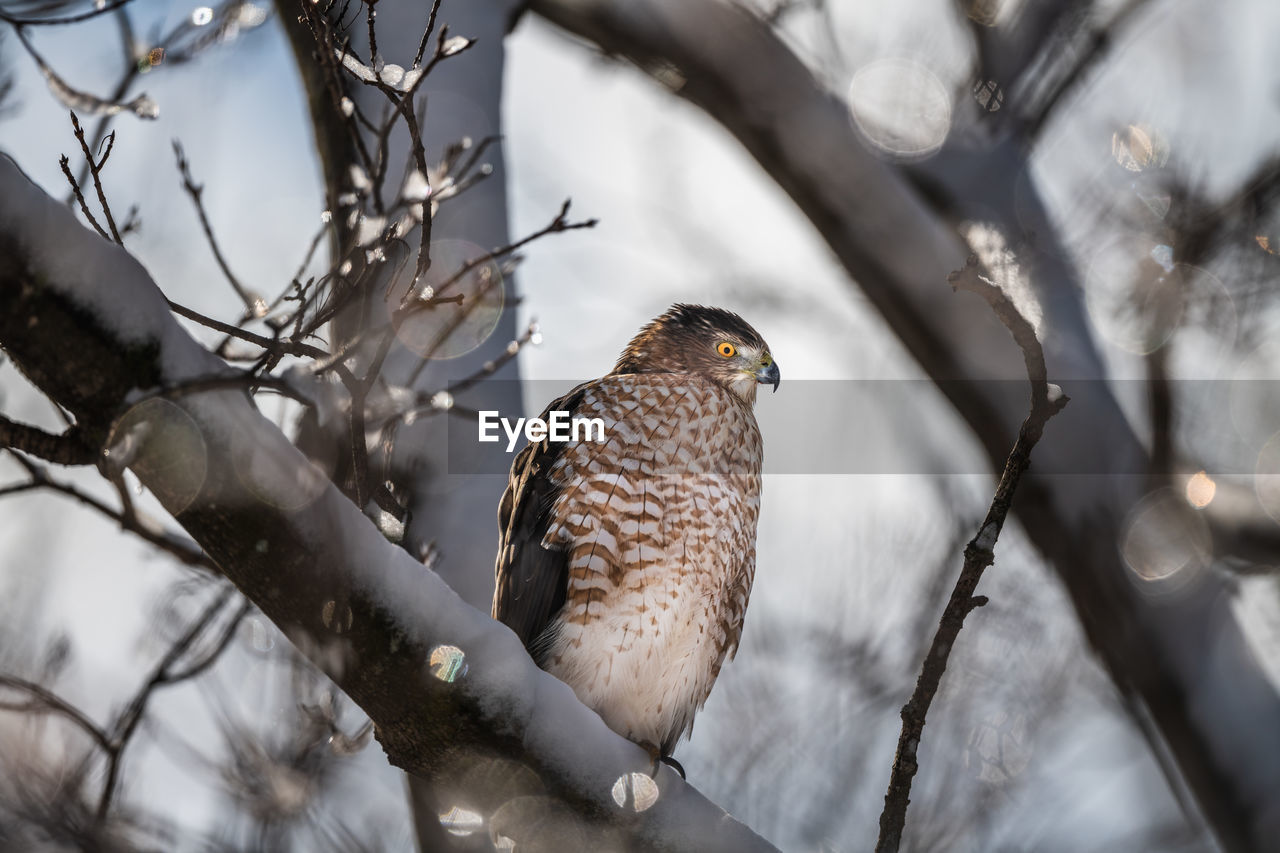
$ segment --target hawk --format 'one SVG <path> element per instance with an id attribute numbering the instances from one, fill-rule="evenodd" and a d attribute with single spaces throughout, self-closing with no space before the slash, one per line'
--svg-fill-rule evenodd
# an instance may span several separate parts
<path id="1" fill-rule="evenodd" d="M 677 741 L 691 731 L 695 713 L 702 707 L 725 660 L 736 653 L 755 568 L 755 545 L 761 486 L 762 442 L 753 412 L 758 383 L 778 386 L 781 374 L 763 338 L 737 314 L 716 308 L 678 303 L 639 331 L 607 375 L 579 386 L 550 404 L 542 418 L 556 411 L 604 421 L 604 441 L 531 442 L 515 457 L 499 510 L 500 541 L 492 615 L 516 631 L 537 664 L 563 681 L 615 731 L 647 749 L 655 760 L 669 758 Z"/>

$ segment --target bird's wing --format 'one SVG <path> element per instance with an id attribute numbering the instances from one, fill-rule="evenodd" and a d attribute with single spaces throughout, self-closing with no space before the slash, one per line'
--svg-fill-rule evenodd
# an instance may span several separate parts
<path id="1" fill-rule="evenodd" d="M 492 609 L 492 616 L 511 628 L 536 658 L 535 642 L 565 601 L 568 575 L 568 553 L 561 548 L 544 546 L 543 541 L 560 488 L 550 477 L 552 466 L 569 445 L 544 439 L 526 446 L 513 460 L 508 485 L 500 502 L 498 516 L 500 539 L 496 565 L 496 586 Z M 541 415 L 545 420 L 551 411 L 568 411 L 571 417 L 580 404 L 587 385 L 580 385 L 548 406 Z"/>

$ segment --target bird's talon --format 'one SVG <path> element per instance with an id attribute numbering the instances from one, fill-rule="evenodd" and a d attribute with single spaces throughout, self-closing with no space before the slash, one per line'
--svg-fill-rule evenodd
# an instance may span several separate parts
<path id="1" fill-rule="evenodd" d="M 678 773 L 682 780 L 688 780 L 684 769 L 680 763 L 670 755 L 663 755 L 658 758 L 658 761 L 666 764 Z M 655 768 L 656 771 L 656 763 Z"/>

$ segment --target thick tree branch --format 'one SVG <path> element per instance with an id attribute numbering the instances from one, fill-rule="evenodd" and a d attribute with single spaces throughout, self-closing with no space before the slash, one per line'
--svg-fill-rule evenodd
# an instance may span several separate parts
<path id="1" fill-rule="evenodd" d="M 77 225 L 69 211 L 34 186 L 7 157 L 0 157 L 0 296 L 11 309 L 0 316 L 0 343 L 33 381 L 95 433 L 110 434 L 112 423 L 136 419 L 128 464 L 233 582 L 367 713 L 393 763 L 438 781 L 448 796 L 455 791 L 447 770 L 461 760 L 498 764 L 516 758 L 536 773 L 526 783 L 506 779 L 492 810 L 512 796 L 551 793 L 608 846 L 704 850 L 762 850 L 770 847 L 668 771 L 658 774 L 658 799 L 646 808 L 614 793 L 649 763 L 644 751 L 613 733 L 559 681 L 535 667 L 512 632 L 462 602 L 438 576 L 387 541 L 237 390 L 190 393 L 168 400 L 154 414 L 128 409 L 133 389 L 176 385 L 226 368 L 185 334 L 169 313 L 167 302 L 134 259 Z M 169 451 L 173 442 L 196 449 L 176 456 Z"/>

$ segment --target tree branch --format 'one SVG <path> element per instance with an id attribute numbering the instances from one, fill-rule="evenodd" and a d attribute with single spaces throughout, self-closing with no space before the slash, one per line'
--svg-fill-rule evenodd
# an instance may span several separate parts
<path id="1" fill-rule="evenodd" d="M 881 818 L 876 853 L 892 853 L 900 848 L 912 781 L 918 768 L 917 756 L 927 715 L 966 617 L 973 610 L 988 603 L 986 597 L 974 595 L 985 569 L 994 563 L 994 547 L 1005 522 L 1019 482 L 1030 463 L 1031 454 L 1048 420 L 1066 405 L 1068 398 L 1048 386 L 1043 352 L 1032 327 L 1000 289 L 980 275 L 976 257 L 970 256 L 965 267 L 948 277 L 955 288 L 969 290 L 983 296 L 1023 350 L 1031 386 L 1031 406 L 1008 457 L 983 524 L 965 547 L 963 565 L 926 655 L 913 694 L 901 711 L 902 727 Z"/>
<path id="2" fill-rule="evenodd" d="M 16 422 L 0 416 L 0 447 L 18 450 L 52 463 L 67 466 L 92 464 L 97 461 L 97 449 L 84 441 L 74 426 L 57 435 L 46 432 L 36 427 Z"/>

